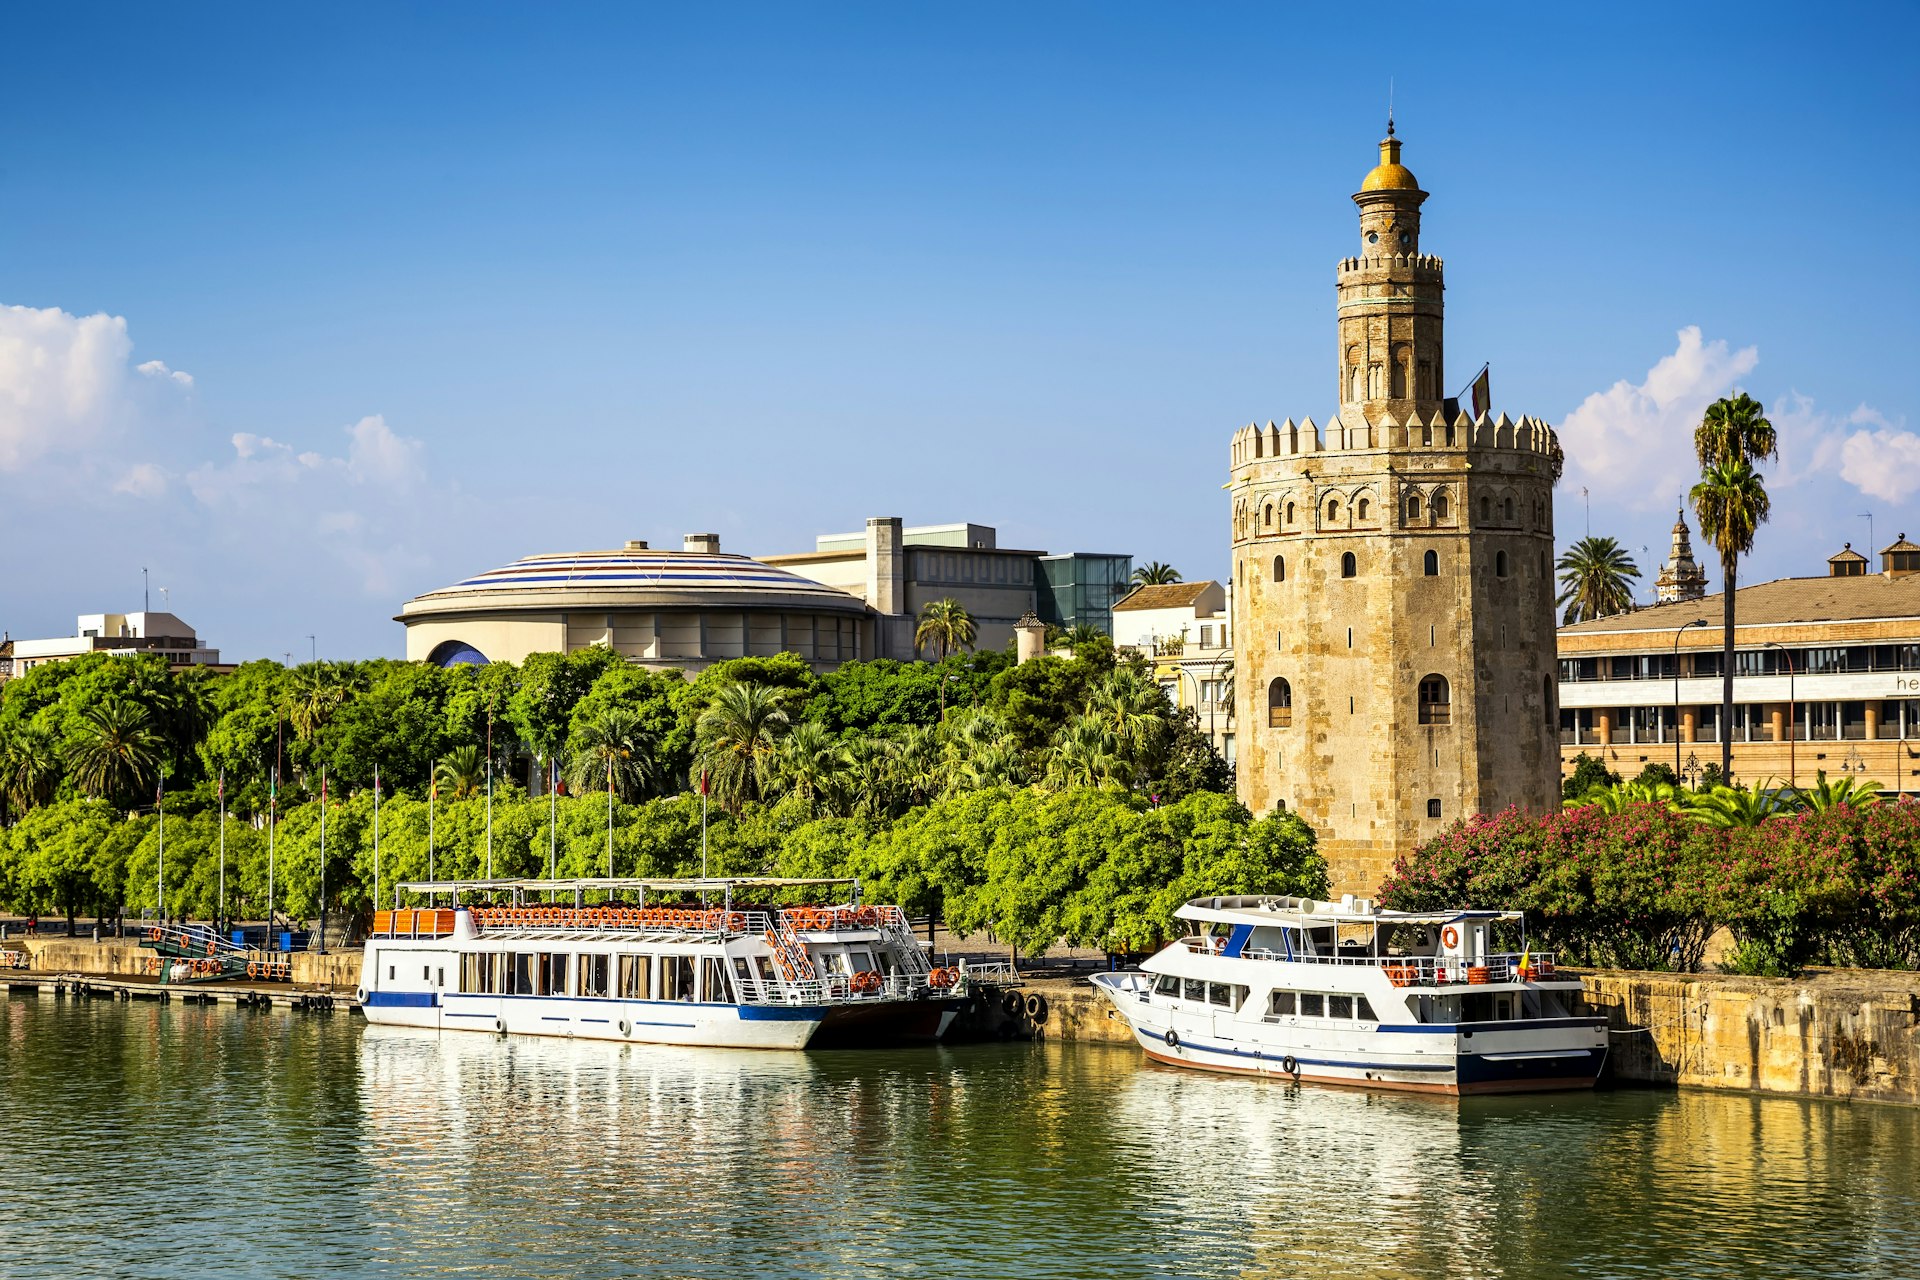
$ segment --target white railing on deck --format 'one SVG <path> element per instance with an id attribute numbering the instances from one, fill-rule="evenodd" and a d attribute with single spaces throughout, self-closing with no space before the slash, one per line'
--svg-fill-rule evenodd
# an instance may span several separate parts
<path id="1" fill-rule="evenodd" d="M 1397 986 L 1478 985 L 1553 977 L 1557 956 L 1551 952 L 1495 953 L 1476 962 L 1441 956 L 1380 955 L 1369 952 L 1310 953 L 1296 949 L 1291 955 L 1284 951 L 1250 947 L 1242 951 L 1239 958 L 1304 964 L 1376 967 L 1386 970 L 1390 981 Z M 1193 936 L 1180 939 L 1177 943 L 1200 954 L 1219 955 L 1224 953 Z"/>

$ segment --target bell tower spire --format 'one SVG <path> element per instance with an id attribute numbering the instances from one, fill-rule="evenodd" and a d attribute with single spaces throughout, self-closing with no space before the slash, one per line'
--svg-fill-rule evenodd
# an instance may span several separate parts
<path id="1" fill-rule="evenodd" d="M 1443 371 L 1443 266 L 1439 258 L 1420 253 L 1420 210 L 1427 196 L 1410 170 L 1401 163 L 1402 142 L 1396 136 L 1390 106 L 1387 136 L 1379 142 L 1379 162 L 1352 197 L 1358 208 L 1361 245 L 1358 256 L 1342 260 L 1337 269 L 1340 404 L 1360 406 L 1372 422 L 1390 414 L 1402 423 L 1411 413 L 1427 420 L 1441 410 Z"/>

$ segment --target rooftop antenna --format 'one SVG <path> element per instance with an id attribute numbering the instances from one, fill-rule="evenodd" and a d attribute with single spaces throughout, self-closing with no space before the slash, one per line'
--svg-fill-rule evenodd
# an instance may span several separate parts
<path id="1" fill-rule="evenodd" d="M 150 601 L 149 572 L 147 567 L 143 566 L 142 570 L 143 578 L 143 611 L 150 610 Z"/>
<path id="2" fill-rule="evenodd" d="M 1868 543 L 1870 551 L 1878 548 L 1874 535 L 1874 529 L 1873 514 L 1870 512 L 1859 513 L 1859 518 L 1866 518 L 1869 522 L 1869 536 Z"/>

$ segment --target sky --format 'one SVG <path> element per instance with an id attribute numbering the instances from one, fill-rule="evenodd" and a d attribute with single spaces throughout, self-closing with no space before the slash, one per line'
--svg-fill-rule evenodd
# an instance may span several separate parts
<path id="1" fill-rule="evenodd" d="M 1291 5 L 116 5 L 9 5 L 0 15 L 0 623 L 15 638 L 71 634 L 78 613 L 139 609 L 143 584 L 228 658 L 401 655 L 404 600 L 522 555 L 717 532 L 728 551 L 790 553 L 877 515 L 998 525 L 1002 545 L 1163 559 L 1196 580 L 1228 571 L 1228 439 L 1246 422 L 1326 416 L 1336 405 L 1333 264 L 1357 244 L 1352 193 L 1373 161 L 1391 92 L 1405 159 L 1427 191 L 1422 246 L 1447 260 L 1449 384 L 1490 363 L 1495 410 L 1554 422 L 1568 457 L 1555 508 L 1561 547 L 1589 531 L 1620 538 L 1652 580 L 1691 469 L 1690 434 L 1706 403 L 1740 388 L 1764 401 L 1783 443 L 1766 472 L 1776 505 L 1742 581 L 1823 572 L 1827 554 L 1919 531 L 1920 437 L 1908 424 L 1918 330 L 1911 108 L 1920 9 L 1910 6 L 1490 6 L 1296 12 Z"/>

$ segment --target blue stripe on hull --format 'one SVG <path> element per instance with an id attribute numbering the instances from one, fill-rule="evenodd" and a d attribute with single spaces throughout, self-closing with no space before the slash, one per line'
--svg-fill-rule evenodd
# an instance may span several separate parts
<path id="1" fill-rule="evenodd" d="M 420 1008 L 432 1008 L 438 1004 L 437 994 L 433 992 L 387 992 L 375 991 L 367 993 L 362 1004 L 371 1007 Z"/>

